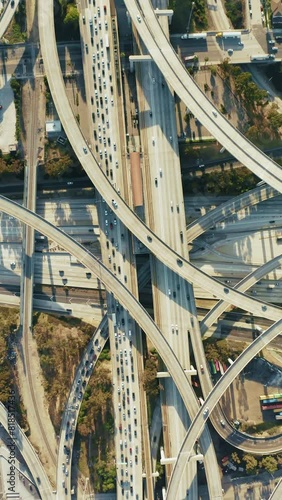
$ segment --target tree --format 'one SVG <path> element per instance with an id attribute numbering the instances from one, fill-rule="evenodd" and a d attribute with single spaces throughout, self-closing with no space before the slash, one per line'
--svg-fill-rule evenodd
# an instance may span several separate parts
<path id="1" fill-rule="evenodd" d="M 229 76 L 230 72 L 230 67 L 231 69 L 230 63 L 229 65 L 230 60 L 229 58 L 225 58 L 221 64 L 219 66 L 220 68 L 223 72 L 225 76 Z"/>
<path id="2" fill-rule="evenodd" d="M 253 456 L 249 454 L 245 454 L 242 460 L 245 462 L 246 466 L 246 470 L 247 474 L 255 474 L 257 469 L 258 463 L 257 459 Z"/>
<path id="3" fill-rule="evenodd" d="M 262 467 L 263 467 L 271 474 L 275 472 L 278 468 L 278 466 L 276 458 L 272 456 L 267 456 L 262 458 L 261 463 Z"/>
<path id="4" fill-rule="evenodd" d="M 78 28 L 79 20 L 79 14 L 76 6 L 74 5 L 68 5 L 67 9 L 67 13 L 64 19 L 64 24 L 76 29 Z"/>
<path id="5" fill-rule="evenodd" d="M 211 65 L 213 66 L 210 66 L 211 75 L 215 77 L 217 74 L 217 67 L 215 65 Z"/>
<path id="6" fill-rule="evenodd" d="M 233 452 L 231 455 L 231 458 L 233 462 L 239 465 L 241 462 L 240 458 L 239 457 L 237 452 Z"/>
<path id="7" fill-rule="evenodd" d="M 279 134 L 278 128 L 282 127 L 282 114 L 280 113 L 276 110 L 272 108 L 268 114 L 267 116 L 271 127 L 274 131 L 275 133 Z"/>
<path id="8" fill-rule="evenodd" d="M 157 364 L 155 358 L 151 357 L 145 361 L 145 367 L 143 377 L 143 382 L 144 388 L 148 395 L 149 396 L 154 396 L 158 395 L 159 390 L 158 386 L 157 371 Z"/>

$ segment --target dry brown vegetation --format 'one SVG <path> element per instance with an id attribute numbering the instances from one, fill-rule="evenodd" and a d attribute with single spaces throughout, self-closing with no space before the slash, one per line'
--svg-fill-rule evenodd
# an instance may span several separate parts
<path id="1" fill-rule="evenodd" d="M 34 326 L 33 331 L 37 344 L 39 357 L 44 379 L 44 386 L 49 404 L 49 410 L 51 419 L 56 430 L 60 428 L 61 417 L 64 404 L 66 401 L 73 377 L 83 351 L 94 331 L 93 326 L 74 319 L 57 318 L 53 316 L 42 313 L 38 313 L 34 315 Z"/>

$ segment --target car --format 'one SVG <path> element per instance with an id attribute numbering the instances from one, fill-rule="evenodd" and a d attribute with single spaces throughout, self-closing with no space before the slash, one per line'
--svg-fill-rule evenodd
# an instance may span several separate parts
<path id="1" fill-rule="evenodd" d="M 73 185 L 73 183 L 74 182 L 71 181 L 67 182 L 67 185 Z"/>
<path id="2" fill-rule="evenodd" d="M 68 469 L 66 469 L 65 474 L 67 478 L 68 476 L 69 472 L 68 474 Z"/>
<path id="3" fill-rule="evenodd" d="M 88 44 L 85 44 L 85 50 L 87 54 L 88 52 Z"/>
<path id="4" fill-rule="evenodd" d="M 152 137 L 152 144 L 155 145 L 155 137 Z"/>
<path id="5" fill-rule="evenodd" d="M 138 14 L 137 16 L 137 19 L 140 24 L 141 22 L 141 18 Z"/>
<path id="6" fill-rule="evenodd" d="M 203 365 L 200 365 L 200 369 L 202 374 L 204 373 L 204 370 Z"/>
<path id="7" fill-rule="evenodd" d="M 11 0 L 10 4 L 12 9 L 14 6 L 14 0 Z"/>
<path id="8" fill-rule="evenodd" d="M 217 113 L 216 110 L 212 110 L 212 114 L 216 117 L 217 117 Z"/>
<path id="9" fill-rule="evenodd" d="M 83 147 L 83 152 L 86 154 L 88 154 L 87 148 Z"/>
<path id="10" fill-rule="evenodd" d="M 66 464 L 62 463 L 62 467 L 63 473 L 65 470 L 65 465 Z"/>
<path id="11" fill-rule="evenodd" d="M 209 412 L 209 408 L 207 407 L 206 407 L 203 412 L 203 416 L 206 416 Z"/>
<path id="12" fill-rule="evenodd" d="M 225 421 L 222 419 L 221 418 L 220 422 L 223 428 L 224 426 L 225 428 Z"/>

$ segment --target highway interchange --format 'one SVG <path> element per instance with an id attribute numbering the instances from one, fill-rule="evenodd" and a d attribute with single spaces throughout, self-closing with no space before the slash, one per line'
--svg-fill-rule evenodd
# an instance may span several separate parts
<path id="1" fill-rule="evenodd" d="M 193 266 L 186 260 L 181 243 L 175 244 L 175 238 L 169 241 L 164 232 L 157 230 L 157 226 L 150 224 L 150 229 L 141 222 L 121 197 L 122 193 L 128 199 L 123 187 L 123 178 L 119 179 L 119 193 L 115 190 L 107 176 L 107 171 L 103 172 L 99 159 L 95 160 L 91 153 L 95 146 L 85 140 L 71 111 L 66 95 L 58 61 L 53 22 L 53 1 L 39 2 L 39 19 L 41 47 L 47 77 L 55 104 L 66 133 L 84 169 L 109 207 L 100 209 L 99 222 L 105 235 L 109 223 L 119 225 L 123 222 L 122 231 L 130 230 L 162 263 L 155 259 L 156 273 L 168 273 L 166 279 L 183 279 L 183 291 L 186 281 L 211 290 L 213 294 L 222 300 L 225 305 L 234 304 L 259 316 L 279 322 L 269 329 L 246 350 L 208 396 L 209 411 L 203 420 L 201 410 L 189 431 L 170 480 L 167 498 L 176 498 L 187 457 L 204 424 L 207 417 L 220 398 L 225 389 L 252 357 L 261 349 L 260 342 L 264 345 L 281 332 L 281 310 L 269 304 L 264 304 L 211 278 Z M 1 197 L 0 202 L 1 210 L 20 220 L 58 243 L 80 261 L 88 271 L 93 272 L 130 315 L 125 319 L 130 325 L 130 316 L 136 321 L 155 346 L 162 358 L 192 419 L 197 415 L 198 403 L 187 378 L 183 371 L 183 360 L 179 359 L 167 338 L 160 332 L 164 329 L 161 324 L 159 329 L 134 297 L 134 285 L 132 289 L 133 293 L 100 262 L 69 236 L 64 234 L 38 216 Z M 142 4 L 143 13 L 132 2 L 127 7 L 133 19 L 135 26 L 146 41 L 147 47 L 166 78 L 177 93 L 213 134 L 236 157 L 272 186 L 282 192 L 279 167 L 241 137 L 236 144 L 239 133 L 229 126 L 229 138 L 225 119 L 211 108 L 211 104 L 207 101 L 207 111 L 203 114 L 203 108 L 196 103 L 196 95 L 199 89 L 195 86 L 191 103 L 191 90 L 183 92 L 181 80 L 176 81 L 168 67 L 167 56 L 172 61 L 174 57 L 166 39 L 164 41 L 150 5 L 145 0 Z M 212 465 L 208 455 L 213 449 L 207 427 L 201 437 L 201 448 L 206 457 L 206 472 L 211 498 L 222 498 L 221 488 L 218 480 L 212 481 L 217 473 L 217 466 Z M 230 210 L 234 211 L 238 208 L 229 204 L 223 212 L 219 209 L 194 225 L 187 230 L 187 238 L 191 241 L 209 226 L 214 224 L 215 218 L 219 220 Z M 200 331 L 194 302 L 191 297 L 189 309 L 191 328 L 195 334 L 191 338 L 198 368 L 204 356 L 200 342 Z M 238 286 L 238 290 L 244 290 L 279 263 L 278 259 L 254 273 Z M 275 195 L 273 189 L 264 187 L 256 190 L 252 195 L 252 203 L 256 203 L 263 198 Z M 169 218 L 172 207 L 166 200 L 153 197 L 156 208 L 152 211 L 167 210 Z M 153 140 L 147 139 L 152 160 L 160 139 L 156 130 Z M 109 322 L 111 345 L 115 343 L 113 319 Z M 161 183 L 164 177 L 158 171 L 152 173 L 151 183 L 155 183 L 155 174 Z M 150 31 L 160 38 L 161 52 L 157 47 Z M 57 489 L 63 485 L 61 470 L 57 475 Z M 121 150 L 113 146 L 119 142 L 118 136 L 112 144 L 114 157 Z M 173 142 L 173 130 L 166 132 L 168 141 Z M 164 292 L 170 303 L 170 289 L 167 284 Z M 106 153 L 96 148 L 98 158 L 106 157 Z M 246 202 L 246 195 L 236 202 L 242 207 Z M 144 21 L 143 12 L 146 12 L 147 26 L 143 29 Z M 177 195 L 174 195 L 175 211 L 178 204 Z M 112 306 L 113 302 L 109 292 L 108 306 Z M 181 73 L 181 65 L 177 59 L 177 71 Z M 123 160 L 119 157 L 113 160 L 120 165 Z M 140 485 L 133 483 L 137 491 L 142 491 Z M 130 345 L 129 330 L 127 325 L 128 349 Z M 177 228 L 177 232 L 185 230 L 183 225 Z M 128 276 L 132 273 L 128 270 L 121 275 Z M 66 495 L 69 495 L 70 483 L 68 478 L 68 486 Z M 113 215 L 108 219 L 109 209 Z M 58 460 L 57 472 L 61 465 Z M 122 245 L 122 241 L 118 240 L 118 246 Z M 141 477 L 140 470 L 136 480 Z M 152 106 L 155 99 L 152 95 Z M 166 298 L 163 307 L 168 303 Z M 188 77 L 186 71 L 184 81 Z M 155 77 L 151 74 L 152 82 Z M 99 135 L 97 141 L 101 143 Z M 165 175 L 165 182 L 169 182 Z M 145 121 L 144 128 L 148 127 Z"/>

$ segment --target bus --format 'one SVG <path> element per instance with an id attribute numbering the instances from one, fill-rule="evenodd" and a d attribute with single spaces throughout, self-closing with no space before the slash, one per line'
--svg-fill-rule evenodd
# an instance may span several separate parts
<path id="1" fill-rule="evenodd" d="M 210 363 L 210 370 L 212 375 L 215 375 L 216 374 L 216 370 L 215 365 L 212 359 L 209 363 Z"/>
<path id="2" fill-rule="evenodd" d="M 262 405 L 261 407 L 262 411 L 274 410 L 275 409 L 281 409 L 282 411 L 282 402 L 278 403 L 274 403 L 269 405 Z"/>

